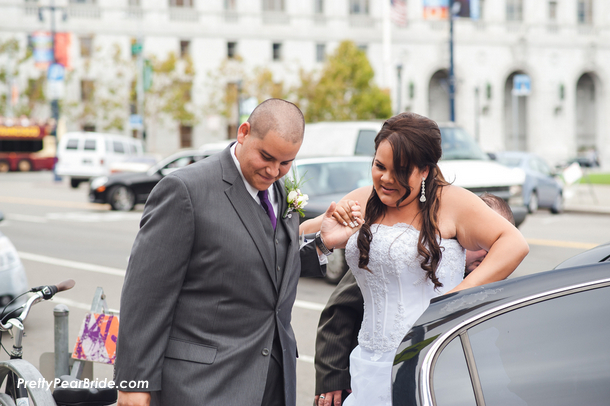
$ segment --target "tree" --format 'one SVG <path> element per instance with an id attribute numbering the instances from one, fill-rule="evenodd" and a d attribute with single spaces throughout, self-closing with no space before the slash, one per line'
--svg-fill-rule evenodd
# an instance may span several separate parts
<path id="1" fill-rule="evenodd" d="M 15 37 L 4 41 L 0 41 L 0 83 L 4 84 L 2 93 L 0 97 L 0 116 L 7 114 L 9 100 L 11 89 L 11 84 L 8 80 L 15 80 L 18 84 L 26 82 L 27 86 L 22 87 L 16 104 L 13 108 L 12 112 L 14 116 L 18 116 L 23 115 L 31 117 L 36 109 L 43 106 L 46 102 L 45 98 L 44 89 L 46 81 L 46 76 L 38 70 L 32 68 L 33 64 L 33 54 L 30 48 L 23 48 Z"/>
<path id="2" fill-rule="evenodd" d="M 380 89 L 373 81 L 374 72 L 364 52 L 351 41 L 343 41 L 334 53 L 329 56 L 320 73 L 300 71 L 301 84 L 294 91 L 299 104 L 304 113 L 307 122 L 347 120 L 385 119 L 391 116 L 391 99 L 388 91 Z"/>

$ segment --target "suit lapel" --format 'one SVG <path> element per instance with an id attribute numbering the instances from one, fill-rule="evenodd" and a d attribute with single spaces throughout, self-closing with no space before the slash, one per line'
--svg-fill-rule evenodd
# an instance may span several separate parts
<path id="1" fill-rule="evenodd" d="M 292 253 L 294 249 L 294 245 L 298 243 L 298 232 L 291 228 L 291 222 L 296 221 L 292 218 L 284 217 L 283 215 L 287 207 L 286 195 L 283 181 L 281 180 L 275 183 L 276 189 L 276 193 L 278 193 L 278 206 L 279 210 L 278 217 L 278 226 L 284 227 L 285 232 L 288 236 L 289 242 L 286 253 L 286 259 L 284 265 L 284 272 L 280 288 L 279 296 L 282 297 L 285 291 L 287 286 L 289 286 L 290 272 L 293 272 L 295 266 L 294 263 L 295 257 Z M 291 217 L 298 216 L 298 213 L 293 212 Z"/>
<path id="2" fill-rule="evenodd" d="M 223 180 L 231 186 L 224 191 L 236 212 L 257 248 L 262 258 L 268 273 L 276 289 L 278 288 L 275 278 L 275 271 L 273 268 L 273 255 L 269 246 L 268 239 L 260 222 L 259 215 L 256 211 L 258 208 L 252 197 L 247 190 L 230 154 L 230 147 L 221 152 L 221 163 L 223 176 Z"/>

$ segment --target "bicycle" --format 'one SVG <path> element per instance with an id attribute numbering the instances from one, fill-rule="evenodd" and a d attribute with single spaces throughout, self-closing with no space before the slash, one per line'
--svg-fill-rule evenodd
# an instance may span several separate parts
<path id="1" fill-rule="evenodd" d="M 0 316 L 0 332 L 9 332 L 13 340 L 13 347 L 8 361 L 0 361 L 0 389 L 5 383 L 4 392 L 0 392 L 0 406 L 104 406 L 114 404 L 117 400 L 117 391 L 113 388 L 100 388 L 90 387 L 68 375 L 62 376 L 58 382 L 60 385 L 51 393 L 51 383 L 47 383 L 38 370 L 31 364 L 23 358 L 22 342 L 24 335 L 24 329 L 23 322 L 27 317 L 32 306 L 43 300 L 50 300 L 56 293 L 70 289 L 74 286 L 75 282 L 71 279 L 55 285 L 50 285 L 35 287 L 30 290 L 33 294 L 23 306 L 20 314 L 3 323 Z M 9 352 L 2 346 L 7 353 Z"/>

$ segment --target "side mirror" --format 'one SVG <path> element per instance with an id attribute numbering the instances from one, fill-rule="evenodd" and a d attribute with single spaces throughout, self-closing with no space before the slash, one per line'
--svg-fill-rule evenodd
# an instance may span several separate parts
<path id="1" fill-rule="evenodd" d="M 4 216 L 2 212 L 0 212 L 0 222 L 4 220 Z"/>

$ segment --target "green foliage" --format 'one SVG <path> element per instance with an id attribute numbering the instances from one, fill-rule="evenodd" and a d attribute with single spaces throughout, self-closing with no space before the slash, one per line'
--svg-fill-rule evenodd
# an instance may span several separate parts
<path id="1" fill-rule="evenodd" d="M 27 80 L 27 87 L 20 86 L 19 98 L 16 105 L 12 107 L 14 116 L 24 115 L 31 116 L 34 109 L 40 105 L 46 103 L 44 91 L 46 83 L 46 76 L 38 71 L 34 71 L 33 76 L 24 77 L 22 72 L 31 72 L 25 69 L 27 65 L 33 63 L 32 50 L 28 48 L 22 48 L 18 40 L 14 38 L 10 38 L 4 41 L 0 41 L 0 83 L 5 84 L 2 88 L 0 98 L 0 115 L 4 115 L 8 106 L 10 88 L 7 82 L 11 77 L 16 80 L 18 84 L 22 85 L 22 81 Z"/>
<path id="2" fill-rule="evenodd" d="M 203 111 L 208 114 L 218 114 L 232 120 L 237 118 L 237 100 L 240 95 L 242 100 L 252 97 L 256 98 L 259 103 L 269 98 L 281 98 L 285 99 L 289 98 L 289 93 L 283 81 L 277 80 L 270 69 L 266 67 L 259 67 L 252 70 L 247 69 L 241 57 L 237 56 L 232 59 L 226 59 L 213 71 L 208 72 L 206 87 L 210 95 Z"/>
<path id="3" fill-rule="evenodd" d="M 188 56 L 184 58 L 178 58 L 175 53 L 170 52 L 166 59 L 160 60 L 155 57 L 150 58 L 153 69 L 152 85 L 150 89 L 146 94 L 146 113 L 147 117 L 153 120 L 161 119 L 160 114 L 178 122 L 191 125 L 196 124 L 197 120 L 192 103 L 192 95 L 194 78 L 196 73 L 192 59 Z"/>
<path id="4" fill-rule="evenodd" d="M 380 89 L 373 81 L 374 72 L 364 52 L 356 47 L 352 41 L 343 41 L 338 47 L 334 54 L 329 56 L 319 76 L 313 72 L 300 71 L 301 84 L 295 91 L 298 102 L 304 113 L 307 122 L 347 120 L 383 119 L 391 117 L 391 99 L 388 91 Z"/>

